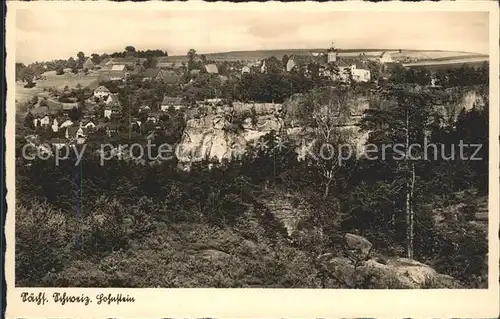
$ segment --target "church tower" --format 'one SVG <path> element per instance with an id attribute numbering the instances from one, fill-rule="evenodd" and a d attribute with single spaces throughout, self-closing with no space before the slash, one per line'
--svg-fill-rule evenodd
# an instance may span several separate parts
<path id="1" fill-rule="evenodd" d="M 332 62 L 336 62 L 337 61 L 337 57 L 338 55 L 337 50 L 334 45 L 334 43 L 333 42 L 331 46 L 327 51 L 327 61 L 328 63 Z"/>

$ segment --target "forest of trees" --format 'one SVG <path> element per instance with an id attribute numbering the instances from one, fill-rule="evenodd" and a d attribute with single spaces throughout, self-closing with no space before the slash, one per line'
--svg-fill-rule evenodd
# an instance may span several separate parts
<path id="1" fill-rule="evenodd" d="M 112 160 L 101 166 L 97 155 L 87 154 L 77 167 L 70 160 L 55 168 L 52 161 L 25 161 L 19 155 L 16 173 L 16 284 L 23 286 L 186 287 L 325 287 L 315 258 L 321 253 L 338 251 L 340 237 L 347 232 L 359 233 L 369 239 L 380 253 L 387 256 L 407 256 L 428 264 L 438 271 L 452 276 L 468 287 L 478 287 L 487 283 L 487 236 L 468 222 L 477 209 L 472 198 L 488 193 L 488 106 L 461 111 L 457 118 L 447 118 L 430 106 L 429 101 L 444 100 L 458 103 L 448 91 L 422 88 L 396 83 L 380 88 L 380 100 L 392 103 L 377 103 L 364 114 L 360 124 L 361 129 L 369 133 L 368 143 L 376 145 L 401 143 L 405 145 L 427 141 L 443 147 L 447 157 L 452 147 L 457 153 L 460 142 L 485 145 L 477 156 L 483 160 L 445 160 L 440 147 L 431 153 L 430 160 L 410 160 L 350 158 L 340 165 L 335 161 L 307 157 L 299 162 L 293 141 L 286 134 L 271 132 L 262 138 L 268 149 L 249 148 L 246 157 L 209 167 L 208 162 L 195 163 L 189 172 L 180 171 L 175 160 L 145 166 L 126 161 Z M 333 121 L 332 110 L 341 115 L 349 105 L 349 95 L 358 94 L 357 88 L 334 89 L 317 87 L 304 89 L 305 97 L 297 113 L 307 125 L 309 137 L 336 145 L 352 142 L 351 137 L 342 134 Z M 282 191 L 294 194 L 296 201 L 310 207 L 310 214 L 304 214 L 295 233 L 288 235 L 283 224 L 264 203 Z M 254 80 L 241 78 L 250 100 L 260 95 L 264 99 L 285 98 L 283 80 L 271 72 Z M 456 212 L 459 217 L 440 224 L 433 218 L 437 208 L 453 205 L 466 202 L 466 207 Z M 167 134 L 170 143 L 179 143 L 182 126 Z M 220 258 L 205 258 L 199 254 L 202 249 L 218 252 Z M 277 138 L 286 141 L 285 147 L 275 148 Z M 454 192 L 465 192 L 464 198 L 453 198 Z M 329 288 L 343 288 L 342 283 L 335 283 Z M 20 155 L 22 143 L 15 144 Z"/>

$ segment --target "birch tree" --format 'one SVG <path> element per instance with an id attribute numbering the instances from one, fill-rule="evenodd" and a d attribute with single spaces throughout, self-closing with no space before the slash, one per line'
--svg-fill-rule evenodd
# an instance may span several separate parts
<path id="1" fill-rule="evenodd" d="M 323 88 L 318 90 L 314 90 L 307 94 L 305 98 L 299 106 L 299 115 L 305 124 L 306 136 L 312 140 L 307 149 L 304 159 L 318 168 L 323 178 L 323 185 L 324 187 L 323 198 L 327 198 L 330 194 L 331 189 L 335 184 L 335 180 L 343 159 L 349 156 L 345 153 L 353 151 L 352 134 L 352 127 L 350 121 L 351 103 L 349 91 L 343 91 L 336 88 Z"/>
<path id="2" fill-rule="evenodd" d="M 383 149 L 385 153 L 379 159 L 379 163 L 387 175 L 386 182 L 395 186 L 393 195 L 396 201 L 404 201 L 405 245 L 406 257 L 414 258 L 415 200 L 415 191 L 418 180 L 418 166 L 424 159 L 424 142 L 430 130 L 434 116 L 434 94 L 425 90 L 407 86 L 393 86 L 381 93 L 384 101 L 389 102 L 366 111 L 360 125 L 362 129 L 370 132 L 368 142 L 379 146 L 379 151 Z M 399 146 L 399 152 L 395 149 Z M 389 149 L 383 146 L 388 145 Z"/>

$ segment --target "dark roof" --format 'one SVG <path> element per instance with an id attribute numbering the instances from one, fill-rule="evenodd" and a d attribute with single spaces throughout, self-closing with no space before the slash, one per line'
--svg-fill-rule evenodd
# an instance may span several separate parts
<path id="1" fill-rule="evenodd" d="M 164 82 L 171 84 L 174 84 L 179 82 L 181 76 L 177 74 L 173 71 L 163 71 L 161 74 L 161 76 Z"/>
<path id="2" fill-rule="evenodd" d="M 143 75 L 144 77 L 155 78 L 155 77 L 159 75 L 157 74 L 161 71 L 160 70 L 159 68 L 151 68 L 144 70 Z"/>
<path id="3" fill-rule="evenodd" d="M 354 63 L 351 63 L 347 61 L 343 60 L 338 60 L 334 63 L 339 67 L 348 67 L 352 65 Z"/>
<path id="4" fill-rule="evenodd" d="M 314 56 L 310 54 L 306 55 L 294 55 L 289 59 L 294 61 L 295 65 L 304 66 L 314 63 L 316 64 L 323 65 L 327 63 L 327 57 L 324 55 Z"/>
<path id="5" fill-rule="evenodd" d="M 182 102 L 182 98 L 180 97 L 171 97 L 165 96 L 161 104 L 162 105 L 180 105 Z"/>
<path id="6" fill-rule="evenodd" d="M 94 91 L 99 92 L 110 92 L 108 88 L 104 86 L 99 86 L 99 87 L 94 90 Z"/>
<path id="7" fill-rule="evenodd" d="M 45 107 L 41 107 L 33 108 L 34 109 L 30 110 L 31 114 L 35 115 L 39 115 L 48 113 L 49 109 L 50 108 L 43 106 Z"/>
<path id="8" fill-rule="evenodd" d="M 158 57 L 156 60 L 156 67 L 161 68 L 182 68 L 183 66 L 182 62 L 177 60 L 177 61 L 170 57 L 169 57 L 161 56 L 163 57 Z"/>
<path id="9" fill-rule="evenodd" d="M 91 122 L 94 124 L 96 123 L 91 119 L 85 119 L 82 121 L 82 125 L 84 126 Z"/>
<path id="10" fill-rule="evenodd" d="M 78 106 L 78 104 L 76 103 L 62 103 L 62 109 L 65 110 L 70 110 Z"/>
<path id="11" fill-rule="evenodd" d="M 135 57 L 127 57 L 123 58 L 114 58 L 113 60 L 113 64 L 130 64 L 134 63 L 134 64 L 139 62 L 139 59 Z"/>

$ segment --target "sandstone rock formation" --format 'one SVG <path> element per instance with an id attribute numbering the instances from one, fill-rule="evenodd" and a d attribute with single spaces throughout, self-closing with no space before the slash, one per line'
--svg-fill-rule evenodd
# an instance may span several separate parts
<path id="1" fill-rule="evenodd" d="M 365 238 L 361 236 L 352 234 L 346 234 L 344 238 L 345 240 L 345 246 L 346 256 L 334 256 L 331 254 L 324 254 L 318 257 L 318 261 L 324 271 L 346 288 L 371 289 L 408 289 L 431 288 L 435 289 L 440 288 L 461 288 L 461 285 L 453 278 L 449 276 L 437 273 L 433 268 L 417 261 L 405 258 L 370 258 L 369 254 L 373 245 Z"/>

